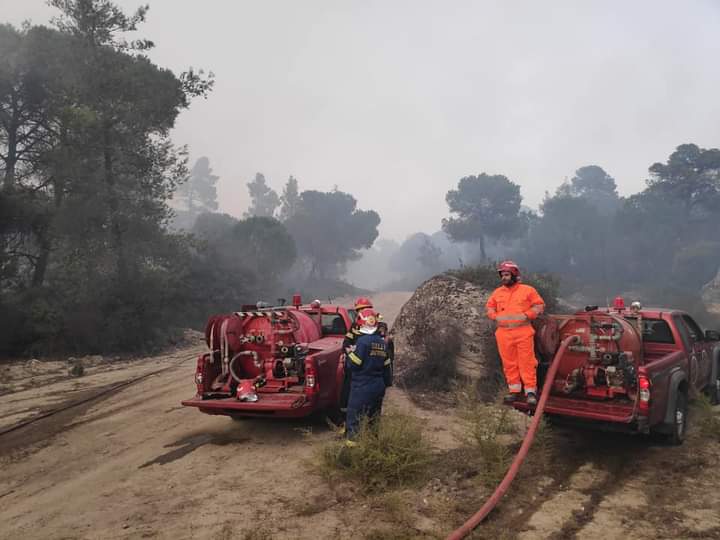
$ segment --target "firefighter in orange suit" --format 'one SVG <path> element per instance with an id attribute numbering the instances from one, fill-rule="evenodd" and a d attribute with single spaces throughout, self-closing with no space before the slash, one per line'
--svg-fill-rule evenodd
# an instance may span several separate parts
<path id="1" fill-rule="evenodd" d="M 520 274 L 519 268 L 513 261 L 503 261 L 497 269 L 503 284 L 491 294 L 487 304 L 487 316 L 496 322 L 497 328 L 495 335 L 509 392 L 505 398 L 505 402 L 512 402 L 516 400 L 524 388 L 527 403 L 534 406 L 537 402 L 537 362 L 534 352 L 534 331 L 531 321 L 539 316 L 544 310 L 544 301 L 534 288 L 519 282 Z"/>

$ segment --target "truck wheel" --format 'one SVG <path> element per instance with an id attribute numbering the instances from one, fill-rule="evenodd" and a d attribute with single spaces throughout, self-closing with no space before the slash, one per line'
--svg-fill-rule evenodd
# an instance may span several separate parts
<path id="1" fill-rule="evenodd" d="M 330 408 L 325 411 L 325 416 L 333 425 L 337 426 L 341 426 L 345 423 L 346 419 L 346 415 L 344 411 L 338 407 L 335 406 Z"/>
<path id="2" fill-rule="evenodd" d="M 715 371 L 714 380 L 711 381 L 708 387 L 708 393 L 710 401 L 712 405 L 716 405 L 720 404 L 720 365 L 717 365 Z"/>
<path id="3" fill-rule="evenodd" d="M 688 404 L 687 393 L 679 389 L 678 389 L 676 398 L 674 416 L 673 414 L 674 421 L 667 439 L 670 444 L 675 445 L 681 445 L 685 439 L 687 427 L 687 418 Z"/>

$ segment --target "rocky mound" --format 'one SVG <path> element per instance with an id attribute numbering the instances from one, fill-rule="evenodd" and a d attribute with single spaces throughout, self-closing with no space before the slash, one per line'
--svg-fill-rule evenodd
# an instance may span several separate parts
<path id="1" fill-rule="evenodd" d="M 447 353 L 455 356 L 458 374 L 474 380 L 495 380 L 501 369 L 493 333 L 495 325 L 485 317 L 485 305 L 491 292 L 453 276 L 439 275 L 423 283 L 403 307 L 393 326 L 396 352 L 395 369 L 396 378 L 400 381 L 407 381 L 408 377 L 419 364 L 428 361 L 428 355 Z M 443 361 L 442 356 L 435 361 Z"/>

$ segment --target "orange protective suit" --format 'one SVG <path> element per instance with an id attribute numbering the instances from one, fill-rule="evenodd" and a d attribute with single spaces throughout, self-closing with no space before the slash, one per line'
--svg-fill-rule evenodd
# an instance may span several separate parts
<path id="1" fill-rule="evenodd" d="M 525 393 L 537 393 L 537 362 L 534 352 L 534 330 L 530 322 L 544 311 L 544 301 L 533 287 L 518 282 L 509 287 L 502 286 L 494 291 L 487 302 L 487 316 L 497 322 L 496 338 L 505 376 L 510 393 L 520 393 L 524 387 Z"/>

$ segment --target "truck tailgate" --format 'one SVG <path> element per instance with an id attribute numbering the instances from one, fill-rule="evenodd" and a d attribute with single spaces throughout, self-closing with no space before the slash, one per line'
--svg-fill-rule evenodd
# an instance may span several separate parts
<path id="1" fill-rule="evenodd" d="M 553 414 L 591 420 L 620 423 L 631 423 L 634 418 L 634 405 L 629 402 L 605 401 L 598 401 L 550 395 L 545 407 L 545 413 Z M 530 408 L 524 401 L 519 401 L 513 404 L 517 410 L 526 411 Z"/>

